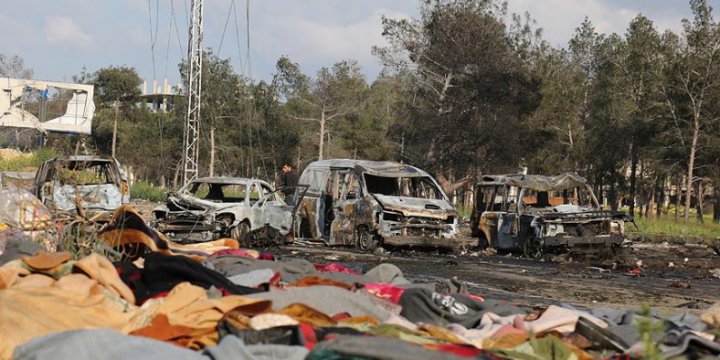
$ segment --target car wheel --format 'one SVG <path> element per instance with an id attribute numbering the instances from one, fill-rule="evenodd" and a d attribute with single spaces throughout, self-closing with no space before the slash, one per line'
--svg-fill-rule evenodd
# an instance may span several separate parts
<path id="1" fill-rule="evenodd" d="M 377 235 L 373 234 L 363 227 L 359 227 L 356 231 L 356 245 L 361 251 L 368 252 L 372 251 L 379 245 L 379 241 Z"/>
<path id="2" fill-rule="evenodd" d="M 247 238 L 250 232 L 250 224 L 244 221 L 239 224 L 231 229 L 230 233 L 231 237 L 232 238 L 241 242 L 241 245 L 243 245 L 242 242 L 244 242 Z"/>

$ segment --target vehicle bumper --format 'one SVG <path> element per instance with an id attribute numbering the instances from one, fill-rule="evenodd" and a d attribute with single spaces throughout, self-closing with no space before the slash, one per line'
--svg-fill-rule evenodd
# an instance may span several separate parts
<path id="1" fill-rule="evenodd" d="M 575 236 L 566 236 L 546 237 L 542 239 L 542 244 L 547 247 L 562 246 L 591 245 L 614 245 L 622 243 L 625 238 L 624 235 L 616 235 L 590 236 L 585 237 Z"/>
<path id="2" fill-rule="evenodd" d="M 444 248 L 458 248 L 468 244 L 467 243 L 454 238 L 419 236 L 390 236 L 382 238 L 385 244 L 396 246 L 422 246 Z"/>

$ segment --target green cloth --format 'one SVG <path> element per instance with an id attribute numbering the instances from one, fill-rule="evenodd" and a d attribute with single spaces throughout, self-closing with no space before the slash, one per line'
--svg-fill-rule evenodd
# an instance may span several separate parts
<path id="1" fill-rule="evenodd" d="M 577 355 L 570 350 L 561 340 L 554 336 L 546 336 L 539 339 L 532 339 L 512 349 L 506 350 L 490 350 L 491 353 L 503 357 L 522 360 L 578 360 Z"/>
<path id="2" fill-rule="evenodd" d="M 391 337 L 416 344 L 435 344 L 440 342 L 435 339 L 423 336 L 425 334 L 411 330 L 401 326 L 392 324 L 381 324 L 370 329 L 369 333 L 374 335 Z"/>

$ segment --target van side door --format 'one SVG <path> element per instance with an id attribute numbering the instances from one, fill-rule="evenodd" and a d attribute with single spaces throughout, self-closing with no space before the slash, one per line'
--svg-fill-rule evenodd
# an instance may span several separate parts
<path id="1" fill-rule="evenodd" d="M 339 245 L 352 245 L 354 242 L 354 235 L 357 222 L 358 207 L 362 199 L 360 180 L 357 174 L 351 170 L 338 171 L 339 187 L 339 195 L 333 205 L 334 215 L 334 219 L 331 228 L 331 243 Z"/>

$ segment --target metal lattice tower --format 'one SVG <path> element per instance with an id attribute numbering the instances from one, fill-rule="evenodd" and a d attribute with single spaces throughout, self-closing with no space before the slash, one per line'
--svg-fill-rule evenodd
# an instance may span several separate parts
<path id="1" fill-rule="evenodd" d="M 201 90 L 203 46 L 203 0 L 191 0 L 191 22 L 189 34 L 188 57 L 187 90 L 188 104 L 184 134 L 184 143 L 185 153 L 183 159 L 183 185 L 187 184 L 198 177 L 199 168 L 198 164 L 199 156 L 199 145 Z"/>

